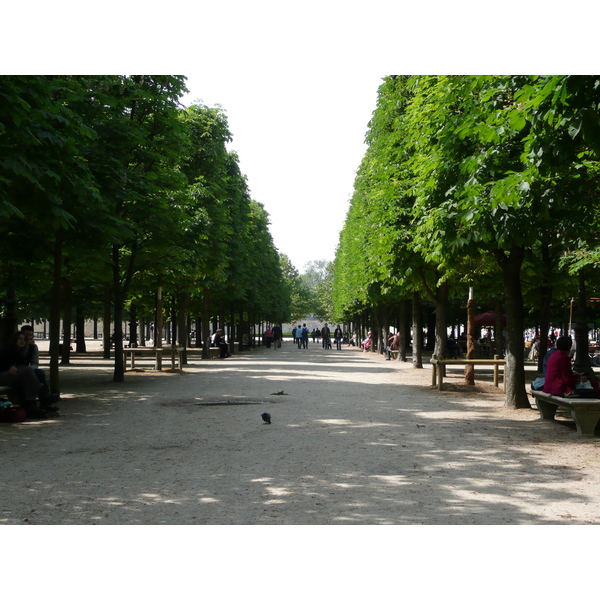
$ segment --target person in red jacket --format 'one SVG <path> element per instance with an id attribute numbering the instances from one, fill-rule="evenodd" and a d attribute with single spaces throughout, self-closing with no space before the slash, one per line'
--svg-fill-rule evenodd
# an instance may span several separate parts
<path id="1" fill-rule="evenodd" d="M 588 379 L 584 374 L 573 371 L 571 364 L 570 351 L 572 345 L 572 341 L 570 337 L 562 336 L 557 339 L 556 344 L 557 351 L 552 354 L 549 359 L 546 368 L 546 374 L 543 391 L 552 395 L 561 396 L 574 392 L 578 383 Z M 594 380 L 590 381 L 595 390 L 598 391 L 598 383 Z"/>

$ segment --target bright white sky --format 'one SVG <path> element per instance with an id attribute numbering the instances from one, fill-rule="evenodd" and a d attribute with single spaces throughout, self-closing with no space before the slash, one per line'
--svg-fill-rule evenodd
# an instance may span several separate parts
<path id="1" fill-rule="evenodd" d="M 270 216 L 270 230 L 279 251 L 287 255 L 300 272 L 308 261 L 322 259 L 333 260 L 339 233 L 344 221 L 353 187 L 355 172 L 365 152 L 364 138 L 370 117 L 375 107 L 381 76 L 369 73 L 353 76 L 349 73 L 323 72 L 299 73 L 287 71 L 224 77 L 220 73 L 188 74 L 189 95 L 183 101 L 187 105 L 198 100 L 209 106 L 220 104 L 226 112 L 233 140 L 229 147 L 237 152 L 242 172 L 247 176 L 252 198 L 262 203 Z"/>

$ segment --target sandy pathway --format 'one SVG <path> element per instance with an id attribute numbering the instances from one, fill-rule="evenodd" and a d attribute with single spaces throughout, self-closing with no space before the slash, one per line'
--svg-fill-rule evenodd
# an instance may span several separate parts
<path id="1" fill-rule="evenodd" d="M 311 342 L 308 350 L 298 350 L 288 341 L 280 351 L 261 349 L 223 360 L 202 361 L 193 356 L 184 373 L 127 372 L 125 384 L 112 384 L 110 363 L 90 356 L 75 358 L 73 366 L 62 369 L 62 416 L 56 420 L 0 426 L 3 467 L 0 476 L 2 499 L 0 524 L 535 524 L 594 523 L 600 522 L 600 438 L 581 439 L 567 419 L 561 424 L 541 422 L 537 411 L 510 411 L 503 408 L 503 395 L 488 383 L 479 383 L 474 391 L 460 386 L 460 374 L 450 378 L 450 390 L 440 393 L 430 388 L 430 369 L 414 370 L 410 363 L 386 362 L 382 357 L 349 349 L 325 351 Z M 260 414 L 266 411 L 272 414 L 272 425 L 263 424 Z"/>

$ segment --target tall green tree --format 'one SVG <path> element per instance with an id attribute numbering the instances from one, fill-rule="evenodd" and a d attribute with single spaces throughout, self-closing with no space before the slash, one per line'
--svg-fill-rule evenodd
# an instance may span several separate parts
<path id="1" fill-rule="evenodd" d="M 112 288 L 114 311 L 114 340 L 115 344 L 114 381 L 124 381 L 124 370 L 122 356 L 124 307 L 133 277 L 137 270 L 140 253 L 152 247 L 168 252 L 170 238 L 181 222 L 180 214 L 175 199 L 176 192 L 184 186 L 184 180 L 178 168 L 181 150 L 187 148 L 187 141 L 179 119 L 179 100 L 186 90 L 184 76 L 127 76 L 108 81 L 107 93 L 112 102 L 105 104 L 103 119 L 98 121 L 95 128 L 99 138 L 98 142 L 90 151 L 90 158 L 106 210 L 105 216 L 111 227 L 111 239 L 107 250 L 112 273 Z"/>

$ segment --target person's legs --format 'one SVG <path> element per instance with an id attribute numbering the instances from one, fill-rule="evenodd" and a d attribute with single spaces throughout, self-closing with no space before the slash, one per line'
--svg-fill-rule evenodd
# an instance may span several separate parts
<path id="1" fill-rule="evenodd" d="M 49 387 L 47 383 L 46 376 L 44 370 L 40 369 L 34 369 L 35 374 L 38 379 L 40 383 L 40 388 L 38 392 L 38 398 L 40 401 L 40 407 L 45 410 L 49 408 L 52 405 L 60 401 L 60 394 L 51 394 Z"/>
<path id="2" fill-rule="evenodd" d="M 50 395 L 50 390 L 46 378 L 45 371 L 41 369 L 34 369 L 34 372 L 40 383 L 40 388 L 38 392 L 38 397 L 40 400 L 45 397 Z"/>
<path id="3" fill-rule="evenodd" d="M 37 407 L 36 403 L 36 399 L 40 386 L 40 382 L 32 368 L 28 366 L 19 366 L 13 376 L 8 370 L 0 374 L 0 385 L 6 385 L 16 388 L 17 392 L 28 417 L 46 417 L 46 413 Z"/>

